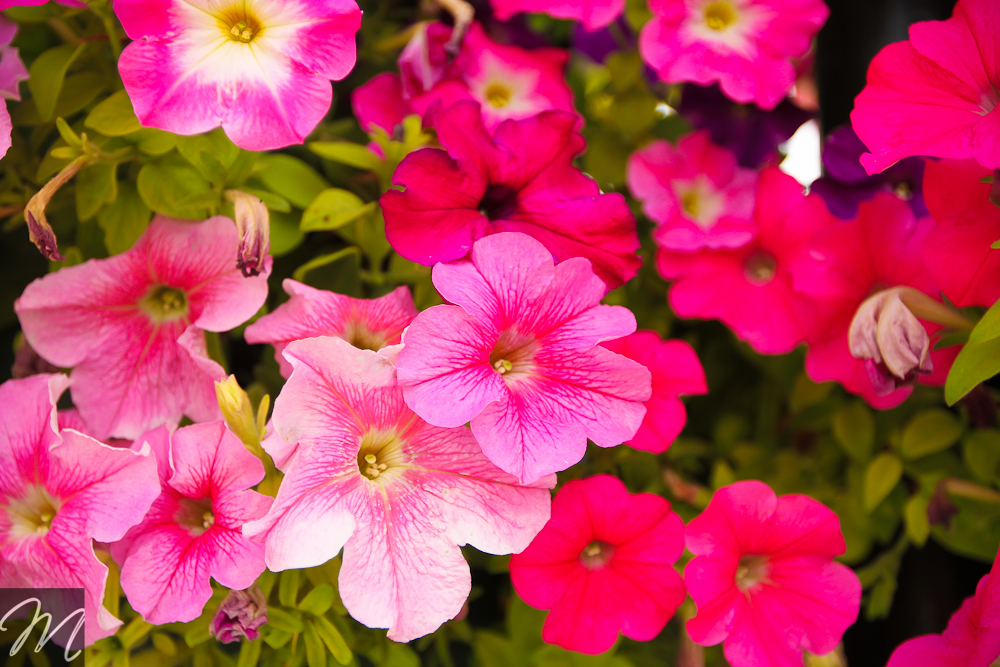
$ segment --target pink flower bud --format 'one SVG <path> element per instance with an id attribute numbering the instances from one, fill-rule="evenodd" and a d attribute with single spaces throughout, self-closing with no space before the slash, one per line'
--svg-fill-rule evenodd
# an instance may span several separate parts
<path id="1" fill-rule="evenodd" d="M 929 374 L 934 370 L 930 355 L 930 338 L 925 328 L 902 300 L 900 288 L 880 291 L 862 303 L 850 325 L 848 337 L 852 356 L 866 361 L 866 367 L 878 395 L 886 395 L 903 385 L 913 382 L 917 374 Z"/>
<path id="2" fill-rule="evenodd" d="M 219 606 L 210 624 L 209 633 L 222 643 L 231 643 L 245 637 L 252 642 L 259 637 L 258 628 L 267 622 L 267 604 L 261 589 L 255 584 L 246 590 L 231 591 Z"/>

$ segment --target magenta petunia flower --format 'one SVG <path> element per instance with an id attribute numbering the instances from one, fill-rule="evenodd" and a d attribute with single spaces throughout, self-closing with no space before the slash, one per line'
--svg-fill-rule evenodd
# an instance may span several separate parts
<path id="1" fill-rule="evenodd" d="M 490 0 L 495 16 L 502 21 L 507 21 L 520 12 L 543 13 L 557 18 L 579 21 L 587 31 L 594 31 L 609 25 L 625 10 L 625 0 Z"/>
<path id="2" fill-rule="evenodd" d="M 522 232 L 539 240 L 558 261 L 580 256 L 590 260 L 595 272 L 613 289 L 636 275 L 642 261 L 635 255 L 639 245 L 635 222 L 622 194 L 602 194 L 597 183 L 577 169 L 571 161 L 585 149 L 577 115 L 556 111 L 543 113 L 528 119 L 501 123 L 492 138 L 481 120 L 478 104 L 461 102 L 432 114 L 432 121 L 444 150 L 427 148 L 411 153 L 399 164 L 392 183 L 406 191 L 390 190 L 381 197 L 388 241 L 400 255 L 427 266 L 464 257 L 477 239 L 499 232 Z"/>
<path id="3" fill-rule="evenodd" d="M 756 170 L 739 167 L 733 153 L 712 143 L 708 131 L 700 131 L 682 138 L 675 147 L 665 141 L 656 141 L 630 155 L 627 173 L 628 188 L 643 204 L 643 209 L 647 216 L 658 224 L 652 235 L 660 246 L 669 250 L 690 252 L 702 249 L 737 248 L 747 244 L 756 233 L 756 224 L 753 219 L 757 174 Z"/>
<path id="4" fill-rule="evenodd" d="M 635 316 L 624 307 L 599 305 L 606 289 L 586 260 L 577 257 L 554 265 L 551 255 L 539 242 L 524 234 L 502 233 L 480 239 L 473 247 L 470 259 L 434 266 L 433 284 L 451 305 L 436 306 L 420 313 L 406 331 L 396 365 L 406 404 L 429 423 L 449 428 L 468 423 L 485 455 L 502 469 L 528 482 L 572 466 L 582 458 L 588 438 L 603 447 L 615 446 L 635 436 L 646 413 L 642 403 L 651 397 L 650 373 L 644 366 L 597 345 L 636 331 Z"/>
<path id="5" fill-rule="evenodd" d="M 244 535 L 264 542 L 266 564 L 272 571 L 318 566 L 344 551 L 338 589 L 344 604 L 353 617 L 369 627 L 389 628 L 388 638 L 403 642 L 428 634 L 459 613 L 471 589 L 470 571 L 458 546 L 469 544 L 486 553 L 505 554 L 523 550 L 549 518 L 552 477 L 525 487 L 487 461 L 467 428 L 438 428 L 423 421 L 406 407 L 391 364 L 372 351 L 356 349 L 338 337 L 323 337 L 291 342 L 283 353 L 295 369 L 275 402 L 273 425 L 283 438 L 300 443 L 298 453 L 287 463 L 275 503 L 264 518 L 244 525 Z"/>
<path id="6" fill-rule="evenodd" d="M 910 40 L 888 44 L 873 60 L 869 68 L 867 87 L 857 96 L 851 118 L 855 131 L 871 152 L 862 156 L 861 161 L 870 174 L 880 173 L 903 158 L 915 155 L 951 158 L 974 158 L 989 169 L 1000 168 L 1000 112 L 996 109 L 1000 99 L 1000 61 L 997 56 L 1000 40 L 996 27 L 1000 24 L 1000 6 L 993 0 L 959 0 L 951 18 L 945 21 L 926 21 L 913 24 L 909 29 Z"/>
<path id="7" fill-rule="evenodd" d="M 661 249 L 657 258 L 658 268 L 665 278 L 676 280 L 669 292 L 670 304 L 677 314 L 686 318 L 717 318 L 731 328 L 738 337 L 763 354 L 784 354 L 805 341 L 812 328 L 813 303 L 794 290 L 790 267 L 798 256 L 805 252 L 813 234 L 827 225 L 841 222 L 830 214 L 823 201 L 816 195 L 805 196 L 799 184 L 775 166 L 761 172 L 757 193 L 755 216 L 759 231 L 752 243 L 735 250 L 704 251 L 694 254 L 673 253 Z"/>
<path id="8" fill-rule="evenodd" d="M 975 595 L 966 599 L 950 620 L 946 629 L 941 635 L 925 635 L 906 641 L 895 650 L 886 667 L 991 667 L 1000 656 L 1000 576 L 997 558 L 994 562 L 991 572 L 980 580 Z"/>
<path id="9" fill-rule="evenodd" d="M 651 0 L 650 7 L 654 15 L 640 34 L 640 51 L 645 61 L 668 83 L 691 82 L 703 85 L 719 82 L 722 91 L 733 100 L 744 103 L 753 102 L 766 109 L 772 109 L 788 94 L 795 82 L 796 72 L 791 60 L 805 55 L 811 46 L 813 38 L 825 22 L 829 12 L 823 0 Z"/>
<path id="10" fill-rule="evenodd" d="M 881 193 L 873 200 L 861 203 L 857 220 L 841 222 L 818 232 L 806 252 L 792 267 L 795 288 L 814 304 L 815 325 L 811 333 L 805 367 L 810 377 L 817 382 L 836 380 L 877 408 L 895 407 L 913 391 L 908 387 L 899 388 L 886 395 L 873 381 L 873 376 L 865 361 L 852 357 L 848 337 L 850 326 L 863 303 L 876 292 L 899 286 L 911 287 L 937 299 L 940 293 L 921 259 L 921 250 L 934 224 L 930 218 L 916 219 L 907 203 L 888 193 Z M 930 353 L 934 373 L 922 376 L 921 381 L 936 384 L 943 383 L 956 349 L 947 348 Z M 928 323 L 924 325 L 931 334 L 941 327 Z"/>
<path id="11" fill-rule="evenodd" d="M 18 83 L 29 78 L 29 74 L 19 56 L 18 49 L 10 46 L 18 30 L 18 24 L 0 16 L 0 96 L 5 99 L 21 100 Z M 4 156 L 11 145 L 12 122 L 5 103 L 0 109 L 0 159 Z M 4 8 L 0 1 L 0 9 Z"/>
<path id="12" fill-rule="evenodd" d="M 653 640 L 663 629 L 686 597 L 684 582 L 673 566 L 683 553 L 684 524 L 664 498 L 649 493 L 629 494 L 621 480 L 606 474 L 569 482 L 562 487 L 552 502 L 552 517 L 526 549 L 510 558 L 510 576 L 516 592 L 532 607 L 549 610 L 542 631 L 542 640 L 575 651 L 596 655 L 612 648 L 620 633 L 639 641 Z"/>
<path id="13" fill-rule="evenodd" d="M 405 118 L 413 112 L 408 102 L 403 96 L 401 80 L 398 74 L 391 72 L 383 72 L 373 77 L 353 90 L 351 99 L 352 110 L 359 124 L 364 131 L 369 132 L 376 126 L 380 127 L 391 136 L 397 125 L 401 124 Z"/>
<path id="14" fill-rule="evenodd" d="M 655 331 L 641 330 L 621 338 L 603 342 L 601 346 L 644 365 L 650 370 L 652 377 L 652 397 L 645 402 L 646 412 L 643 422 L 633 438 L 625 443 L 633 448 L 654 453 L 666 452 L 683 428 L 687 417 L 685 405 L 680 399 L 679 395 L 698 395 L 707 393 L 708 389 L 703 368 L 696 354 L 689 344 L 680 340 L 663 340 Z"/>
<path id="15" fill-rule="evenodd" d="M 929 271 L 948 299 L 958 307 L 979 306 L 990 307 L 1000 298 L 1000 252 L 991 248 L 991 244 L 1000 239 L 1000 209 L 989 200 L 993 185 L 981 182 L 985 177 L 996 176 L 994 171 L 983 167 L 973 160 L 927 160 L 924 187 L 927 206 L 936 224 L 930 232 L 923 247 L 923 258 Z"/>
<path id="16" fill-rule="evenodd" d="M 285 279 L 282 284 L 290 299 L 246 328 L 245 337 L 248 343 L 257 344 L 268 343 L 274 345 L 276 358 L 281 368 L 282 375 L 287 378 L 291 372 L 291 364 L 280 354 L 290 341 L 320 336 L 337 336 L 362 349 L 378 350 L 385 346 L 399 343 L 401 334 L 417 314 L 409 289 L 403 286 L 377 299 L 358 299 L 324 290 L 316 289 L 291 279 Z"/>
<path id="17" fill-rule="evenodd" d="M 246 150 L 268 150 L 301 143 L 329 111 L 332 100 L 331 80 L 341 80 L 353 69 L 356 57 L 355 34 L 360 26 L 361 12 L 354 0 L 315 0 L 307 3 L 290 0 L 191 0 L 115 0 L 114 9 L 132 43 L 125 48 L 119 60 L 119 71 L 140 123 L 183 135 L 199 134 L 221 126 L 232 141 Z"/>
<path id="18" fill-rule="evenodd" d="M 71 381 L 64 375 L 37 375 L 21 380 L 12 380 L 0 385 L 0 405 L 4 406 L 4 425 L 0 439 L 0 588 L 85 588 L 85 640 L 88 645 L 115 632 L 121 624 L 103 605 L 108 569 L 94 554 L 93 541 L 112 542 L 121 538 L 129 528 L 140 521 L 159 492 L 155 462 L 147 446 L 135 451 L 107 446 L 78 431 L 58 428 L 56 402 Z"/>
<path id="19" fill-rule="evenodd" d="M 28 343 L 46 360 L 62 368 L 73 367 L 71 394 L 89 431 L 99 438 L 116 437 L 132 439 L 165 421 L 178 422 L 184 414 L 196 421 L 209 421 L 220 418 L 213 381 L 225 379 L 224 370 L 207 356 L 204 331 L 227 331 L 247 321 L 266 300 L 269 259 L 262 275 L 244 279 L 235 262 L 240 241 L 233 220 L 220 216 L 198 223 L 157 216 L 133 248 L 122 254 L 59 270 L 31 283 L 14 305 Z"/>
<path id="20" fill-rule="evenodd" d="M 707 508 L 686 526 L 686 546 L 695 556 L 684 569 L 684 580 L 697 607 L 697 615 L 687 622 L 688 633 L 695 642 L 708 647 L 725 641 L 724 656 L 733 667 L 803 667 L 803 650 L 822 656 L 834 650 L 846 629 L 858 618 L 862 585 L 852 570 L 832 560 L 846 550 L 837 514 L 814 499 L 796 494 L 779 497 L 764 483 L 746 480 L 718 490 Z"/>
<path id="21" fill-rule="evenodd" d="M 187 622 L 197 618 L 212 595 L 210 577 L 228 588 L 240 590 L 250 587 L 265 568 L 262 546 L 243 537 L 242 527 L 246 522 L 264 516 L 273 500 L 250 489 L 264 478 L 264 468 L 260 461 L 220 422 L 191 425 L 170 433 L 166 427 L 160 427 L 143 436 L 157 454 L 161 491 L 142 522 L 130 529 L 123 539 L 112 546 L 112 555 L 121 566 L 121 586 L 131 605 L 149 623 Z"/>

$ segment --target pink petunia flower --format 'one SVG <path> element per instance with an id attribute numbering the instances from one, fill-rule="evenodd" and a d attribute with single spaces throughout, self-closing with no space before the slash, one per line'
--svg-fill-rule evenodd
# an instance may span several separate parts
<path id="1" fill-rule="evenodd" d="M 516 592 L 532 607 L 549 610 L 542 631 L 542 640 L 581 653 L 598 654 L 611 649 L 620 633 L 639 641 L 653 640 L 663 629 L 686 597 L 684 582 L 673 566 L 683 553 L 684 524 L 664 498 L 649 493 L 629 494 L 621 480 L 608 475 L 567 482 L 552 501 L 552 518 L 524 551 L 510 557 L 510 576 Z"/>
<path id="2" fill-rule="evenodd" d="M 611 24 L 625 9 L 625 0 L 490 0 L 495 16 L 502 21 L 507 21 L 520 12 L 543 13 L 557 18 L 579 21 L 587 31 L 595 31 Z"/>
<path id="3" fill-rule="evenodd" d="M 21 380 L 12 380 L 0 385 L 0 405 L 4 405 L 4 425 L 0 439 L 0 588 L 85 588 L 85 640 L 88 645 L 112 634 L 123 624 L 103 606 L 108 569 L 95 555 L 92 541 L 111 542 L 120 539 L 129 528 L 140 521 L 159 492 L 155 461 L 146 446 L 137 451 L 107 446 L 78 431 L 58 428 L 56 402 L 71 381 L 64 375 L 37 375 Z"/>
<path id="4" fill-rule="evenodd" d="M 282 285 L 291 298 L 272 313 L 264 316 L 246 328 L 245 337 L 248 343 L 257 344 L 268 343 L 274 345 L 276 358 L 281 368 L 281 374 L 287 378 L 291 372 L 291 364 L 280 354 L 290 341 L 320 336 L 337 336 L 362 349 L 378 350 L 385 346 L 399 343 L 401 334 L 417 314 L 409 289 L 401 286 L 388 294 L 375 299 L 358 299 L 324 290 L 316 289 L 291 279 L 285 279 Z"/>
<path id="5" fill-rule="evenodd" d="M 654 15 L 640 34 L 640 51 L 645 61 L 668 83 L 691 82 L 703 85 L 719 82 L 722 91 L 733 100 L 743 103 L 755 102 L 764 109 L 772 109 L 787 96 L 795 82 L 796 74 L 791 59 L 804 56 L 811 46 L 813 38 L 825 22 L 829 12 L 823 0 L 651 0 L 650 7 Z"/>
<path id="6" fill-rule="evenodd" d="M 29 78 L 29 74 L 18 54 L 18 49 L 10 46 L 18 30 L 18 24 L 0 16 L 0 95 L 5 99 L 21 100 L 18 83 Z M 0 111 L 0 159 L 4 156 L 11 145 L 12 122 L 5 102 Z M 0 1 L 0 9 L 4 8 Z"/>
<path id="7" fill-rule="evenodd" d="M 397 126 L 401 124 L 405 118 L 413 112 L 407 100 L 403 97 L 401 80 L 398 74 L 391 72 L 384 72 L 373 77 L 353 91 L 351 99 L 353 112 L 359 124 L 364 131 L 371 132 L 374 126 L 380 127 L 391 136 Z"/>
<path id="8" fill-rule="evenodd" d="M 469 259 L 435 266 L 432 275 L 434 286 L 451 305 L 436 306 L 421 312 L 405 332 L 397 363 L 398 379 L 408 406 L 424 419 L 443 428 L 469 424 L 485 455 L 500 468 L 528 482 L 572 466 L 582 458 L 588 438 L 603 447 L 615 446 L 635 436 L 646 413 L 642 403 L 651 397 L 651 375 L 644 366 L 597 345 L 635 331 L 635 317 L 624 307 L 599 305 L 605 288 L 586 260 L 577 257 L 554 265 L 550 254 L 539 242 L 524 234 L 501 233 L 478 240 Z"/>
<path id="9" fill-rule="evenodd" d="M 921 250 L 934 224 L 930 218 L 916 219 L 907 203 L 888 193 L 882 193 L 872 200 L 861 203 L 858 217 L 853 221 L 834 225 L 820 231 L 811 242 L 808 253 L 802 255 L 792 268 L 795 288 L 814 304 L 815 325 L 810 336 L 805 368 L 812 379 L 819 382 L 835 380 L 843 384 L 846 389 L 863 397 L 874 407 L 885 409 L 900 404 L 913 390 L 908 386 L 886 393 L 872 381 L 880 376 L 870 371 L 866 362 L 852 356 L 848 336 L 851 324 L 863 303 L 877 292 L 899 286 L 911 287 L 937 299 L 940 293 L 921 259 Z M 934 373 L 922 376 L 921 381 L 936 384 L 943 383 L 956 350 L 950 348 L 932 352 L 930 358 Z M 930 334 L 940 328 L 932 324 L 924 324 Z"/>
<path id="10" fill-rule="evenodd" d="M 49 0 L 0 0 L 0 10 L 4 10 L 12 7 L 35 6 L 39 6 L 45 4 Z M 77 0 L 55 0 L 59 4 L 70 7 L 79 8 L 86 8 L 86 4 Z"/>
<path id="11" fill-rule="evenodd" d="M 997 58 L 1000 41 L 997 28 L 1000 23 L 1000 6 L 993 0 L 959 0 L 951 18 L 945 21 L 926 21 L 913 24 L 909 29 L 910 40 L 888 44 L 870 63 L 867 87 L 857 96 L 851 118 L 854 129 L 871 152 L 862 156 L 861 161 L 870 174 L 880 173 L 905 157 L 917 155 L 950 158 L 974 158 L 989 169 L 1000 168 L 1000 63 Z"/>
<path id="12" fill-rule="evenodd" d="M 845 630 L 858 618 L 862 585 L 853 570 L 832 560 L 846 550 L 837 514 L 814 499 L 796 494 L 779 497 L 764 483 L 746 480 L 718 490 L 707 508 L 686 526 L 686 547 L 696 556 L 685 566 L 684 579 L 698 612 L 687 624 L 688 633 L 695 642 L 708 647 L 725 641 L 724 656 L 733 667 L 802 667 L 804 650 L 821 656 L 835 650 Z"/>
<path id="13" fill-rule="evenodd" d="M 736 157 L 729 151 L 712 143 L 708 131 L 700 131 L 682 138 L 675 147 L 665 141 L 656 141 L 630 155 L 627 172 L 628 187 L 643 204 L 643 211 L 658 225 L 652 235 L 660 246 L 672 251 L 691 252 L 703 249 L 737 248 L 747 244 L 757 232 L 753 217 L 757 171 L 737 166 Z"/>
<path id="14" fill-rule="evenodd" d="M 428 634 L 459 613 L 471 589 L 470 571 L 458 546 L 469 544 L 486 553 L 503 554 L 524 550 L 549 518 L 552 477 L 525 487 L 487 461 L 467 427 L 439 428 L 424 422 L 406 407 L 391 364 L 372 351 L 356 349 L 338 337 L 324 337 L 291 342 L 283 352 L 295 369 L 275 402 L 273 425 L 284 439 L 299 442 L 299 451 L 284 467 L 285 476 L 273 506 L 264 518 L 245 524 L 244 535 L 264 542 L 266 564 L 272 571 L 318 566 L 344 551 L 338 586 L 343 603 L 354 618 L 370 627 L 389 628 L 388 638 L 403 642 Z"/>
<path id="15" fill-rule="evenodd" d="M 204 331 L 228 331 L 249 319 L 265 303 L 270 260 L 261 275 L 245 279 L 235 265 L 239 239 L 233 220 L 220 216 L 198 223 L 157 216 L 133 248 L 122 254 L 63 269 L 32 282 L 14 305 L 27 341 L 46 360 L 62 368 L 73 367 L 71 394 L 82 418 L 96 438 L 118 437 L 132 439 L 166 421 L 178 422 L 183 414 L 195 421 L 209 421 L 220 418 L 213 381 L 224 379 L 224 370 L 207 356 Z"/>
<path id="16" fill-rule="evenodd" d="M 665 278 L 676 280 L 669 292 L 670 304 L 677 314 L 686 318 L 717 318 L 731 328 L 738 337 L 762 354 L 784 354 L 805 341 L 812 329 L 813 304 L 793 289 L 791 266 L 799 255 L 805 252 L 812 235 L 824 226 L 841 222 L 830 214 L 823 201 L 816 195 L 805 196 L 799 184 L 775 166 L 761 172 L 757 191 L 755 217 L 759 232 L 752 242 L 736 250 L 702 251 L 695 254 L 682 254 L 660 250 L 656 264 Z"/>
<path id="17" fill-rule="evenodd" d="M 191 425 L 170 433 L 166 427 L 160 427 L 143 436 L 157 455 L 161 492 L 142 522 L 130 529 L 123 539 L 112 546 L 112 555 L 121 566 L 121 586 L 131 605 L 149 623 L 187 622 L 197 618 L 212 595 L 210 577 L 229 588 L 239 590 L 249 588 L 265 568 L 262 546 L 242 536 L 242 526 L 248 521 L 262 517 L 270 507 L 272 499 L 249 489 L 264 478 L 264 468 L 260 461 L 220 422 Z"/>
<path id="18" fill-rule="evenodd" d="M 354 0 L 317 0 L 312 2 L 251 0 L 212 2 L 205 0 L 115 0 L 114 9 L 132 43 L 124 49 L 119 60 L 119 71 L 139 121 L 145 125 L 184 135 L 198 134 L 221 126 L 232 141 L 246 150 L 268 150 L 301 143 L 329 111 L 332 100 L 331 80 L 341 80 L 353 69 L 356 57 L 355 34 L 360 26 L 361 12 Z"/>
<path id="19" fill-rule="evenodd" d="M 431 121 L 445 150 L 425 148 L 406 156 L 393 175 L 393 184 L 406 190 L 390 190 L 381 197 L 388 241 L 400 255 L 427 266 L 464 257 L 477 239 L 499 232 L 522 232 L 539 240 L 558 261 L 580 256 L 590 260 L 596 273 L 613 289 L 636 275 L 641 263 L 636 254 L 639 244 L 635 222 L 622 194 L 602 194 L 597 183 L 573 166 L 572 160 L 584 150 L 585 143 L 578 131 L 579 117 L 565 112 L 546 112 L 529 119 L 501 123 L 492 138 L 482 122 L 477 104 L 461 101 L 447 109 L 431 113 Z"/>
<path id="20" fill-rule="evenodd" d="M 980 580 L 975 595 L 966 599 L 950 620 L 946 629 L 941 635 L 925 635 L 908 640 L 896 649 L 889 660 L 887 667 L 991 667 L 1000 656 L 1000 574 L 998 570 L 999 555 L 994 563 L 990 573 Z"/>
<path id="21" fill-rule="evenodd" d="M 1000 209 L 990 201 L 991 184 L 981 182 L 984 178 L 995 175 L 994 171 L 983 167 L 973 160 L 928 160 L 924 180 L 925 198 L 928 209 L 936 224 L 930 232 L 923 247 L 923 258 L 929 271 L 948 299 L 958 307 L 979 306 L 990 307 L 1000 298 L 1000 252 L 989 247 L 1000 238 Z"/>
<path id="22" fill-rule="evenodd" d="M 686 408 L 678 396 L 704 394 L 708 392 L 704 371 L 696 354 L 689 344 L 680 340 L 663 340 L 655 331 L 641 330 L 621 338 L 603 342 L 601 346 L 641 364 L 650 370 L 652 377 L 652 397 L 645 402 L 646 414 L 642 424 L 633 438 L 624 443 L 636 449 L 654 453 L 666 452 L 686 424 Z"/>

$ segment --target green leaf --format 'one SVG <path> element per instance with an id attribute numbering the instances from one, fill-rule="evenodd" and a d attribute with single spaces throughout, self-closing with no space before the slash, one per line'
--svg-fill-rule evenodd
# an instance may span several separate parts
<path id="1" fill-rule="evenodd" d="M 143 129 L 134 113 L 132 105 L 126 91 L 122 90 L 113 94 L 94 107 L 88 115 L 84 123 L 85 126 L 109 137 L 121 137 Z"/>
<path id="2" fill-rule="evenodd" d="M 870 459 L 875 442 L 875 423 L 871 411 L 863 401 L 855 400 L 841 407 L 834 415 L 832 421 L 832 428 L 835 439 L 842 448 L 853 460 L 863 464 Z"/>
<path id="3" fill-rule="evenodd" d="M 64 83 L 56 104 L 54 115 L 68 117 L 77 113 L 87 106 L 101 93 L 108 87 L 108 79 L 96 72 L 90 71 L 84 71 L 79 73 L 66 76 Z"/>
<path id="4" fill-rule="evenodd" d="M 900 450 L 904 458 L 911 460 L 920 458 L 947 449 L 957 442 L 963 431 L 963 426 L 951 412 L 940 408 L 933 408 L 917 414 L 907 425 L 903 432 Z"/>
<path id="5" fill-rule="evenodd" d="M 922 547 L 930 534 L 930 525 L 927 513 L 929 499 L 920 493 L 911 497 L 907 502 L 904 508 L 904 518 L 907 534 L 916 547 Z"/>
<path id="6" fill-rule="evenodd" d="M 201 171 L 203 167 L 201 163 L 202 155 L 206 153 L 228 170 L 232 166 L 236 163 L 242 152 L 239 148 L 228 139 L 223 130 L 219 128 L 206 134 L 178 137 L 177 150 L 186 160 Z"/>
<path id="7" fill-rule="evenodd" d="M 76 204 L 78 220 L 84 221 L 93 217 L 105 204 L 115 200 L 118 192 L 116 175 L 117 163 L 97 163 L 81 168 L 76 177 Z"/>
<path id="8" fill-rule="evenodd" d="M 262 638 L 264 642 L 274 649 L 279 649 L 286 645 L 292 638 L 293 633 L 282 630 L 272 627 L 267 632 Z"/>
<path id="9" fill-rule="evenodd" d="M 177 135 L 154 128 L 144 128 L 127 136 L 126 140 L 135 142 L 138 149 L 146 155 L 159 156 L 169 152 L 176 147 L 178 139 Z"/>
<path id="10" fill-rule="evenodd" d="M 865 471 L 863 499 L 863 506 L 866 512 L 871 513 L 889 494 L 901 479 L 903 471 L 903 462 L 894 454 L 886 452 L 878 456 L 869 463 Z"/>
<path id="11" fill-rule="evenodd" d="M 242 188 L 244 192 L 257 196 L 265 205 L 270 210 L 288 214 L 291 210 L 291 204 L 284 198 L 274 193 L 263 190 L 248 188 Z"/>
<path id="12" fill-rule="evenodd" d="M 351 254 L 360 254 L 358 248 L 352 246 L 333 253 L 318 256 L 296 269 L 293 275 L 293 279 L 300 282 L 305 282 L 306 275 L 311 271 L 317 268 L 331 264 Z"/>
<path id="13" fill-rule="evenodd" d="M 226 167 L 218 160 L 206 151 L 202 151 L 197 162 L 192 163 L 207 180 L 216 188 L 221 188 L 226 182 L 228 178 L 228 173 Z"/>
<path id="14" fill-rule="evenodd" d="M 968 433 L 963 440 L 963 459 L 968 470 L 973 477 L 982 484 L 992 485 L 997 473 L 997 468 L 1000 463 L 1000 430 L 994 429 L 980 429 Z"/>
<path id="15" fill-rule="evenodd" d="M 289 253 L 301 244 L 305 237 L 299 226 L 298 216 L 290 213 L 283 213 L 279 211 L 270 211 L 270 232 L 271 254 L 276 257 Z"/>
<path id="16" fill-rule="evenodd" d="M 953 405 L 957 402 L 976 386 L 1000 372 L 1000 337 L 981 344 L 968 343 L 958 354 L 949 372 L 945 386 L 945 398 L 948 405 Z"/>
<path id="17" fill-rule="evenodd" d="M 124 181 L 119 184 L 119 196 L 99 212 L 97 220 L 98 224 L 105 232 L 105 244 L 110 254 L 114 255 L 129 250 L 146 229 L 150 221 L 152 213 L 143 201 L 134 185 L 128 181 Z"/>
<path id="18" fill-rule="evenodd" d="M 327 667 L 327 654 L 326 649 L 323 643 L 320 639 L 312 623 L 305 623 L 303 636 L 305 647 L 306 662 L 309 667 Z"/>
<path id="19" fill-rule="evenodd" d="M 897 585 L 896 577 L 886 572 L 875 584 L 871 589 L 866 607 L 866 619 L 871 620 L 883 618 L 889 615 Z"/>
<path id="20" fill-rule="evenodd" d="M 241 643 L 239 655 L 236 663 L 237 667 L 256 667 L 258 666 L 263 646 L 263 642 L 259 641 L 251 641 L 244 639 Z"/>
<path id="21" fill-rule="evenodd" d="M 177 202 L 194 194 L 211 192 L 210 185 L 193 166 L 176 154 L 168 154 L 159 160 L 145 164 L 140 171 L 137 180 L 138 191 L 145 204 L 153 211 L 173 217 L 203 219 L 209 215 L 206 209 L 195 210 L 178 207 Z"/>
<path id="22" fill-rule="evenodd" d="M 329 183 L 310 166 L 300 159 L 284 154 L 262 154 L 257 161 L 264 169 L 255 175 L 267 189 L 280 195 L 299 208 L 306 209 L 321 192 L 329 187 Z"/>
<path id="23" fill-rule="evenodd" d="M 313 142 L 308 144 L 308 148 L 318 155 L 329 160 L 367 171 L 377 171 L 382 167 L 383 161 L 365 146 L 348 142 Z"/>
<path id="24" fill-rule="evenodd" d="M 292 633 L 299 633 L 303 631 L 304 627 L 302 621 L 280 607 L 269 606 L 268 611 L 268 622 L 276 629 Z"/>
<path id="25" fill-rule="evenodd" d="M 314 588 L 299 602 L 298 608 L 303 611 L 315 615 L 320 616 L 326 613 L 331 607 L 336 597 L 336 593 L 333 587 L 329 584 L 320 584 Z"/>
<path id="26" fill-rule="evenodd" d="M 997 240 L 990 245 L 991 249 L 1000 249 L 1000 240 Z"/>
<path id="27" fill-rule="evenodd" d="M 86 47 L 86 42 L 82 42 L 75 48 L 68 45 L 61 45 L 48 50 L 39 55 L 31 65 L 28 85 L 40 116 L 44 120 L 52 119 L 56 104 L 63 86 L 68 68 Z"/>
<path id="28" fill-rule="evenodd" d="M 318 635 L 337 662 L 343 665 L 347 665 L 352 662 L 353 656 L 342 635 L 332 623 L 324 617 L 317 617 L 314 622 L 314 626 Z"/>
<path id="29" fill-rule="evenodd" d="M 475 634 L 473 646 L 476 662 L 481 667 L 519 667 L 526 661 L 517 655 L 510 640 L 503 636 L 489 631 L 480 631 Z"/>
<path id="30" fill-rule="evenodd" d="M 295 607 L 297 601 L 298 591 L 301 584 L 301 574 L 299 570 L 295 569 L 290 569 L 282 572 L 279 579 L 279 600 L 281 604 L 287 607 Z"/>
<path id="31" fill-rule="evenodd" d="M 970 342 L 976 344 L 981 344 L 1000 337 L 1000 300 L 998 300 L 987 311 L 973 329 L 969 337 Z"/>
<path id="32" fill-rule="evenodd" d="M 58 117 L 56 120 L 56 126 L 59 133 L 64 140 L 69 145 L 77 148 L 82 147 L 82 142 L 79 136 L 73 131 L 62 117 Z"/>
<path id="33" fill-rule="evenodd" d="M 312 202 L 305 211 L 302 217 L 301 228 L 304 232 L 324 230 L 333 230 L 351 222 L 371 211 L 377 206 L 376 202 L 365 203 L 356 195 L 349 191 L 335 188 L 329 188 L 321 192 Z"/>

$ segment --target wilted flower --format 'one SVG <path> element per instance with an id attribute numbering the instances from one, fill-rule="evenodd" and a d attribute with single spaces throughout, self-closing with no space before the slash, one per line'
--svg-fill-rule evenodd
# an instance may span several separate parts
<path id="1" fill-rule="evenodd" d="M 259 628 L 267 622 L 267 602 L 260 588 L 255 584 L 248 589 L 231 591 L 221 603 L 211 621 L 209 628 L 209 633 L 222 643 L 231 643 L 244 638 L 254 642 L 259 636 Z"/>
<path id="2" fill-rule="evenodd" d="M 240 237 L 240 242 L 236 264 L 245 277 L 260 275 L 270 248 L 270 225 L 268 209 L 258 197 L 238 190 L 228 190 L 223 194 L 234 204 L 234 218 Z"/>
<path id="3" fill-rule="evenodd" d="M 28 228 L 30 240 L 47 259 L 55 261 L 64 261 L 65 257 L 58 250 L 57 240 L 45 214 L 45 210 L 49 202 L 56 192 L 76 174 L 84 164 L 84 158 L 78 158 L 67 165 L 55 176 L 46 183 L 29 201 L 24 210 L 24 215 Z"/>

